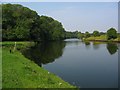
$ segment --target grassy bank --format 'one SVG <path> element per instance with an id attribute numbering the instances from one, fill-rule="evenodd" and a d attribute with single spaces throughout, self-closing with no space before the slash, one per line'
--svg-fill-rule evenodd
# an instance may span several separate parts
<path id="1" fill-rule="evenodd" d="M 102 35 L 100 36 L 96 36 L 98 37 L 91 36 L 87 38 L 84 39 L 84 41 L 97 41 L 110 42 L 108 41 L 116 42 L 120 42 L 120 37 L 116 38 L 117 39 L 107 40 L 107 36 L 106 35 Z"/>
<path id="2" fill-rule="evenodd" d="M 0 44 L 0 90 L 2 87 L 2 49 Z"/>
<path id="3" fill-rule="evenodd" d="M 14 42 L 3 42 L 2 45 L 3 45 L 2 50 L 2 76 L 3 74 L 2 80 L 3 88 L 75 88 L 75 86 L 73 86 L 66 82 L 62 80 L 62 79 L 55 75 L 40 67 L 36 64 L 30 60 L 29 60 L 22 55 L 18 50 L 15 50 L 13 53 L 13 49 L 11 54 L 10 52 L 10 48 L 14 49 Z M 17 42 L 17 48 L 22 49 L 20 48 L 27 47 L 29 45 L 34 45 L 28 42 Z"/>

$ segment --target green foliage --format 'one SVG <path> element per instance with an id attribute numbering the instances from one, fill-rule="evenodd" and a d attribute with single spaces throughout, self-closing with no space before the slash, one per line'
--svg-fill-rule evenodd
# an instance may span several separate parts
<path id="1" fill-rule="evenodd" d="M 78 38 L 78 31 L 71 32 L 67 31 L 66 30 L 65 37 L 66 38 Z"/>
<path id="2" fill-rule="evenodd" d="M 90 37 L 90 33 L 89 32 L 85 32 L 84 37 L 86 38 Z"/>
<path id="3" fill-rule="evenodd" d="M 109 41 L 120 42 L 120 34 L 118 33 L 117 32 L 114 28 L 110 28 L 107 32 L 107 33 L 100 32 L 100 34 L 98 31 L 94 31 L 92 35 L 90 35 L 90 37 L 84 39 L 84 40 L 89 41 Z M 87 33 L 87 32 L 86 31 L 86 33 Z"/>
<path id="4" fill-rule="evenodd" d="M 2 35 L 3 33 L 3 40 L 26 40 L 30 39 L 30 32 L 31 30 L 35 30 L 35 28 L 32 28 L 33 26 L 36 22 L 39 17 L 37 13 L 34 11 L 33 11 L 26 7 L 21 6 L 23 5 L 13 4 L 14 5 L 10 4 L 2 4 L 2 23 L 3 27 L 2 25 L 3 30 Z"/>
<path id="5" fill-rule="evenodd" d="M 94 37 L 99 36 L 100 36 L 100 35 L 99 31 L 94 31 L 93 34 Z"/>
<path id="6" fill-rule="evenodd" d="M 28 8 L 18 4 L 1 4 L 0 7 L 2 6 L 2 39 L 3 41 L 7 40 L 11 40 L 11 41 L 15 40 L 17 41 L 22 40 L 28 41 L 28 40 L 37 42 L 42 41 L 58 40 L 62 40 L 68 38 L 77 38 L 84 39 L 97 40 L 101 39 L 101 36 L 106 35 L 106 33 L 101 32 L 97 31 L 94 31 L 92 35 L 88 32 L 82 33 L 77 31 L 71 32 L 65 31 L 61 23 L 56 20 L 53 19 L 53 18 L 46 16 L 40 16 L 34 11 Z M 107 41 L 108 40 L 114 39 L 116 41 L 120 41 L 119 38 L 120 36 L 114 28 L 110 28 L 107 32 Z M 106 38 L 105 36 L 104 41 Z M 1 29 L 0 31 L 1 33 Z"/>
<path id="7" fill-rule="evenodd" d="M 105 35 L 107 33 L 103 32 L 98 33 L 101 35 Z"/>
<path id="8" fill-rule="evenodd" d="M 40 16 L 34 11 L 29 9 L 29 8 L 21 6 L 23 5 L 13 4 L 2 4 L 2 9 L 3 7 L 2 13 L 4 14 L 2 14 L 3 32 L 2 31 L 3 37 L 2 35 L 3 40 L 32 40 L 36 42 L 40 41 L 53 40 L 59 40 L 64 39 L 65 35 L 65 31 L 61 23 L 56 20 L 53 19 L 53 18 L 45 16 Z"/>
<path id="9" fill-rule="evenodd" d="M 2 51 L 3 57 L 2 55 L 3 60 L 2 69 L 2 86 L 3 90 L 5 88 L 73 88 L 78 89 L 74 86 L 73 86 L 66 82 L 62 80 L 62 79 L 55 75 L 51 73 L 47 73 L 49 72 L 46 70 L 45 70 L 37 65 L 32 61 L 31 61 L 26 58 L 18 51 L 16 51 L 12 53 L 9 52 L 9 48 L 11 47 L 6 47 L 5 45 L 6 45 L 9 46 L 14 46 L 14 42 L 4 42 L 1 44 L 5 44 L 4 45 L 4 47 Z M 27 46 L 29 42 L 28 43 L 26 42 L 17 42 L 17 46 L 19 46 L 18 44 Z M 61 85 L 59 84 L 62 83 Z"/>
<path id="10" fill-rule="evenodd" d="M 95 36 L 97 37 L 91 36 L 90 37 L 85 39 L 85 40 L 92 41 L 106 41 L 107 39 L 106 40 L 106 35 L 101 35 L 99 36 Z"/>
<path id="11" fill-rule="evenodd" d="M 41 16 L 40 19 L 41 23 L 40 27 L 42 31 L 43 29 L 43 36 L 44 40 L 59 40 L 64 39 L 65 34 L 64 33 L 65 31 L 61 23 L 56 20 L 53 19 L 53 18 L 45 16 Z"/>
<path id="12" fill-rule="evenodd" d="M 78 32 L 77 38 L 83 39 L 84 37 L 84 33 Z"/>
<path id="13" fill-rule="evenodd" d="M 110 28 L 107 32 L 107 38 L 108 40 L 112 39 L 116 39 L 117 37 L 117 32 L 114 28 Z"/>

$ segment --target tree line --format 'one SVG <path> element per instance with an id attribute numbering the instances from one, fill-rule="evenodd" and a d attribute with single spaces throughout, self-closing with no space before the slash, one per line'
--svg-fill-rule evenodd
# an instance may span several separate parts
<path id="1" fill-rule="evenodd" d="M 60 40 L 64 39 L 65 35 L 65 31 L 62 25 L 59 21 L 53 19 L 53 18 L 46 16 L 41 16 L 37 14 L 37 12 L 30 9 L 26 7 L 21 6 L 23 5 L 15 4 L 2 4 L 2 39 L 3 41 L 8 40 L 32 40 L 38 42 L 38 41 L 55 40 Z"/>
<path id="2" fill-rule="evenodd" d="M 24 41 L 22 40 L 29 41 L 33 41 L 37 42 L 41 41 L 58 40 L 62 40 L 68 38 L 78 38 L 82 39 L 84 38 L 88 38 L 92 36 L 96 37 L 101 35 L 105 35 L 106 33 L 108 40 L 117 38 L 118 36 L 118 35 L 117 31 L 113 28 L 111 28 L 105 33 L 97 31 L 95 31 L 92 33 L 87 32 L 83 33 L 76 31 L 72 32 L 68 31 L 64 31 L 66 30 L 64 29 L 62 23 L 56 20 L 51 17 L 45 16 L 39 16 L 37 12 L 30 9 L 21 5 L 17 4 L 1 4 L 0 6 L 2 6 L 2 40 L 5 41 L 14 41 L 12 40 L 19 41 Z"/>
<path id="3" fill-rule="evenodd" d="M 92 36 L 93 37 L 98 37 L 102 35 L 106 35 L 107 40 L 110 40 L 115 39 L 120 37 L 120 32 L 119 34 L 115 28 L 110 28 L 110 29 L 106 31 L 108 32 L 100 32 L 96 30 L 92 32 L 94 33 L 89 33 L 88 31 L 84 33 L 78 32 L 77 37 L 81 39 L 88 38 Z"/>

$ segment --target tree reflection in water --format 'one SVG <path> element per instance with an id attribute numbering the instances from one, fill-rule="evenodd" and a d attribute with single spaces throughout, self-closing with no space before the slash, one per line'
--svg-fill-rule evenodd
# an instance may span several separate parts
<path id="1" fill-rule="evenodd" d="M 50 63 L 54 61 L 56 61 L 54 60 L 62 56 L 63 52 L 64 47 L 65 49 L 66 43 L 65 41 L 57 41 L 59 42 L 54 42 L 42 43 L 44 42 L 35 45 L 35 46 L 28 49 L 23 50 L 22 53 L 25 57 L 33 61 L 40 66 L 42 66 L 42 64 L 45 64 Z M 118 49 L 117 43 L 105 43 L 104 44 L 106 44 L 106 47 L 109 52 L 111 55 L 116 53 Z M 96 43 L 94 41 L 93 46 L 93 48 L 97 50 L 101 47 L 98 45 L 102 44 L 104 43 Z M 86 42 L 85 44 L 87 49 L 88 45 L 90 48 L 90 42 Z M 67 44 L 71 44 L 74 42 L 67 42 Z"/>
<path id="2" fill-rule="evenodd" d="M 59 42 L 52 42 L 44 43 L 36 44 L 35 46 L 28 49 L 23 50 L 22 53 L 25 57 L 33 61 L 41 67 L 42 67 L 42 64 L 45 64 L 53 62 L 54 60 L 62 56 L 64 47 L 65 47 L 66 43 L 62 41 L 57 41 Z"/>
<path id="3" fill-rule="evenodd" d="M 118 49 L 118 45 L 120 45 L 118 43 L 114 43 L 110 42 L 112 43 L 108 42 L 110 43 L 104 42 L 93 42 L 93 49 L 96 50 L 100 49 L 100 44 L 106 44 L 106 47 L 108 51 L 111 55 L 116 53 Z M 86 47 L 87 49 L 90 44 L 87 42 L 85 42 Z"/>
<path id="4" fill-rule="evenodd" d="M 90 43 L 91 44 L 90 42 L 84 42 L 86 49 L 88 49 L 88 51 L 91 47 Z"/>
<path id="5" fill-rule="evenodd" d="M 116 43 L 107 43 L 107 47 L 106 45 L 107 49 L 111 55 L 116 53 L 118 49 L 118 47 Z"/>
<path id="6" fill-rule="evenodd" d="M 100 48 L 100 44 L 104 44 L 101 42 L 93 42 L 93 46 L 94 50 L 98 50 Z"/>

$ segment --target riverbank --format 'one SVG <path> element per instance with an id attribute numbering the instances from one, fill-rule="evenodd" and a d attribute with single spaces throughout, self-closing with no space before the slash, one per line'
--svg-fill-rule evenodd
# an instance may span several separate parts
<path id="1" fill-rule="evenodd" d="M 107 40 L 107 36 L 105 35 L 100 35 L 102 36 L 98 36 L 96 37 L 92 36 L 87 38 L 84 38 L 83 41 L 92 41 L 105 42 L 119 42 L 120 44 L 120 37 L 119 37 L 115 39 Z"/>
<path id="2" fill-rule="evenodd" d="M 51 73 L 41 67 L 40 67 L 32 61 L 24 57 L 19 50 L 23 48 L 27 48 L 29 44 L 29 46 L 34 45 L 34 43 L 26 42 L 16 42 L 16 47 L 13 46 L 15 46 L 15 42 L 3 42 L 2 45 L 3 46 L 2 49 L 2 87 L 5 88 L 76 88 L 76 87 L 71 85 L 68 83 L 64 81 L 59 77 L 54 74 Z M 15 50 L 13 49 L 16 48 Z"/>

